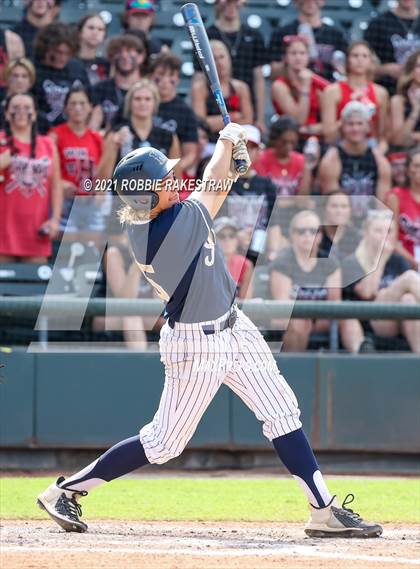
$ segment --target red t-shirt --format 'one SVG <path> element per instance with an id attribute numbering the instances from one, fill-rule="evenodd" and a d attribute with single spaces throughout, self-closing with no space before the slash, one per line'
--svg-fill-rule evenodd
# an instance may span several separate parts
<path id="1" fill-rule="evenodd" d="M 228 264 L 228 268 L 231 275 L 235 282 L 237 283 L 238 289 L 241 287 L 245 274 L 248 269 L 252 265 L 251 261 L 244 256 L 239 254 L 235 254 L 230 257 Z"/>
<path id="2" fill-rule="evenodd" d="M 30 158 L 31 145 L 21 142 L 15 138 L 14 145 L 18 152 L 12 159 L 10 166 L 2 172 L 2 178 L 0 182 L 0 254 L 16 256 L 49 256 L 51 252 L 51 242 L 48 236 L 38 236 L 38 231 L 43 223 L 49 219 L 49 208 L 51 193 L 52 164 L 54 152 L 54 143 L 48 136 L 37 136 L 35 158 Z M 1 146 L 0 151 L 4 152 L 9 147 Z M 5 138 L 4 132 L 0 132 L 0 140 Z"/>
<path id="3" fill-rule="evenodd" d="M 399 225 L 399 240 L 403 245 L 406 250 L 420 262 L 420 203 L 415 200 L 409 189 L 397 187 L 392 189 L 391 192 L 397 196 L 399 200 L 399 217 L 398 221 Z"/>
<path id="4" fill-rule="evenodd" d="M 330 84 L 327 80 L 317 74 L 313 74 L 312 76 L 309 95 L 309 113 L 305 125 L 317 124 L 317 123 L 321 122 L 320 113 L 320 93 Z M 274 109 L 278 115 L 284 115 L 285 113 L 277 102 L 273 98 L 272 101 Z M 291 91 L 292 88 L 289 78 L 284 77 L 278 77 L 274 82 L 281 82 L 288 86 Z M 299 98 L 293 96 L 294 100 L 297 102 Z"/>
<path id="5" fill-rule="evenodd" d="M 277 196 L 293 196 L 298 194 L 300 190 L 302 182 L 304 167 L 304 155 L 298 152 L 292 151 L 288 161 L 284 163 L 280 162 L 274 154 L 273 149 L 270 148 L 263 151 L 258 159 L 252 166 L 259 175 L 269 177 L 275 185 L 277 190 Z"/>
<path id="6" fill-rule="evenodd" d="M 93 185 L 96 175 L 96 171 L 102 154 L 103 140 L 101 134 L 95 131 L 88 129 L 80 136 L 75 133 L 66 122 L 50 130 L 57 136 L 57 147 L 60 161 L 61 175 L 63 179 L 72 183 L 78 188 L 77 195 L 85 195 L 84 185 L 85 179 L 90 179 Z"/>
<path id="7" fill-rule="evenodd" d="M 341 91 L 341 99 L 337 107 L 337 120 L 339 120 L 343 109 L 350 102 L 356 100 L 369 106 L 372 110 L 371 125 L 371 129 L 373 133 L 376 133 L 378 118 L 378 102 L 375 91 L 373 82 L 369 82 L 367 86 L 364 90 L 362 96 L 356 97 L 352 88 L 344 81 L 339 81 L 338 84 Z"/>

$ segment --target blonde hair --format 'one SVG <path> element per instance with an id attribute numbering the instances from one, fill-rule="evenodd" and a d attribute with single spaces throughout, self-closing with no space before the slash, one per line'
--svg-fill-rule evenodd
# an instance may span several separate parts
<path id="1" fill-rule="evenodd" d="M 355 255 L 362 268 L 366 271 L 371 271 L 377 259 L 372 259 L 367 247 L 366 238 L 366 234 L 373 223 L 378 220 L 385 221 L 390 221 L 390 228 L 393 223 L 393 213 L 389 210 L 369 210 L 366 218 L 363 223 L 363 236 L 355 252 Z"/>
<path id="2" fill-rule="evenodd" d="M 15 68 L 20 66 L 24 68 L 27 72 L 29 76 L 31 84 L 31 88 L 34 84 L 36 79 L 36 72 L 35 68 L 33 64 L 29 59 L 23 57 L 21 58 L 13 59 L 9 61 L 5 69 L 4 75 L 6 82 L 8 81 L 10 76 L 12 72 Z"/>
<path id="3" fill-rule="evenodd" d="M 217 40 L 213 39 L 214 40 L 210 40 L 210 44 L 213 54 L 214 52 L 214 48 L 222 48 L 227 55 L 228 56 L 229 66 L 229 75 L 232 76 L 232 58 L 229 50 L 225 43 L 224 44 L 221 40 Z"/>
<path id="4" fill-rule="evenodd" d="M 125 97 L 124 101 L 123 114 L 124 118 L 128 119 L 130 117 L 131 113 L 130 109 L 132 100 L 135 92 L 144 89 L 148 89 L 151 93 L 154 99 L 155 103 L 153 112 L 155 113 L 159 106 L 160 102 L 160 98 L 157 86 L 154 82 L 148 79 L 143 78 L 133 84 L 129 89 Z"/>
<path id="5" fill-rule="evenodd" d="M 150 221 L 150 210 L 147 209 L 143 210 L 135 210 L 127 205 L 120 209 L 117 213 L 119 219 L 121 224 L 134 225 L 143 222 Z"/>
<path id="6" fill-rule="evenodd" d="M 403 68 L 403 72 L 397 84 L 397 94 L 407 97 L 407 93 L 411 85 L 413 78 L 413 73 L 415 68 L 417 64 L 417 60 L 420 56 L 420 49 L 418 49 L 409 56 L 405 63 Z"/>

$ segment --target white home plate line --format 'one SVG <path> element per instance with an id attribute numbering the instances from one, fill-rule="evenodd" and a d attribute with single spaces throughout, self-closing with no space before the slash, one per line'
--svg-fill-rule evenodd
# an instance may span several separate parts
<path id="1" fill-rule="evenodd" d="M 240 557 L 291 557 L 326 558 L 337 559 L 337 553 L 331 552 L 314 551 L 310 546 L 293 546 L 289 548 L 275 550 L 253 549 L 233 551 L 229 550 L 210 551 L 206 550 L 176 549 L 171 551 L 162 549 L 148 549 L 144 551 L 140 548 L 128 548 L 124 547 L 111 550 L 109 547 L 80 547 L 76 546 L 66 547 L 54 547 L 53 551 L 48 551 L 46 547 L 14 546 L 6 546 L 1 547 L 2 553 L 12 552 L 14 553 L 41 552 L 46 553 L 65 552 L 74 554 L 78 552 L 83 553 L 107 553 L 113 555 L 125 553 L 130 554 L 157 555 L 183 555 L 209 557 L 227 557 L 231 558 Z M 404 565 L 414 565 L 418 566 L 418 559 L 411 559 L 398 557 L 384 556 L 354 555 L 350 554 L 340 553 L 339 558 L 341 559 L 373 562 L 380 563 L 398 563 Z"/>

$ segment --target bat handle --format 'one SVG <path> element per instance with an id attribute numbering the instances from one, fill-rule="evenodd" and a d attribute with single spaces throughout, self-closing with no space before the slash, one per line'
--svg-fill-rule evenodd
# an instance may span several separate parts
<path id="1" fill-rule="evenodd" d="M 244 174 L 246 173 L 248 168 L 245 160 L 237 159 L 233 159 L 235 170 L 238 174 Z M 223 121 L 225 126 L 231 122 L 231 121 L 230 117 L 228 113 L 222 115 Z"/>

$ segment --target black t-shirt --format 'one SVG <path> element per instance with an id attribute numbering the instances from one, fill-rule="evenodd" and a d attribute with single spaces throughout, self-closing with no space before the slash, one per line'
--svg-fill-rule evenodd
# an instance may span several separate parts
<path id="1" fill-rule="evenodd" d="M 217 243 L 212 220 L 205 206 L 193 199 L 188 199 L 165 210 L 150 222 L 128 226 L 128 234 L 134 255 L 144 275 L 159 295 L 166 302 L 165 316 L 181 322 L 203 322 L 213 320 L 225 314 L 231 306 L 235 297 L 236 285 L 228 271 L 222 251 Z"/>
<path id="2" fill-rule="evenodd" d="M 101 128 L 108 128 L 112 125 L 122 122 L 122 109 L 124 100 L 127 90 L 119 88 L 113 79 L 107 79 L 97 83 L 93 88 L 92 97 L 94 106 L 100 105 L 103 111 L 104 119 Z"/>
<path id="3" fill-rule="evenodd" d="M 253 99 L 255 100 L 253 88 L 253 70 L 257 67 L 261 66 L 269 62 L 263 38 L 260 32 L 251 28 L 247 24 L 242 24 L 238 32 L 227 33 L 220 30 L 213 24 L 207 29 L 207 33 L 210 40 L 215 39 L 222 41 L 228 47 L 232 60 L 232 77 L 243 81 L 247 83 L 251 90 Z M 201 70 L 198 60 L 194 57 L 194 66 L 196 70 Z"/>
<path id="4" fill-rule="evenodd" d="M 318 51 L 318 58 L 311 65 L 313 71 L 329 80 L 333 80 L 333 73 L 334 69 L 330 63 L 333 52 L 337 50 L 346 51 L 347 47 L 347 41 L 343 32 L 336 24 L 333 26 L 324 23 L 319 27 L 313 29 L 316 44 Z M 297 19 L 273 31 L 269 44 L 270 60 L 277 62 L 282 59 L 283 49 L 283 38 L 288 35 L 296 35 L 300 24 Z"/>
<path id="5" fill-rule="evenodd" d="M 120 149 L 116 163 L 117 164 L 120 159 L 133 150 L 138 148 L 149 147 L 155 148 L 167 156 L 168 156 L 173 140 L 173 134 L 167 130 L 153 126 L 147 137 L 143 141 L 133 129 L 130 122 L 126 121 L 119 124 L 118 127 L 114 127 L 115 130 L 124 126 L 128 126 L 132 135 L 132 142 L 130 146 L 122 145 L 121 149 Z"/>
<path id="6" fill-rule="evenodd" d="M 71 87 L 81 85 L 90 90 L 89 81 L 84 67 L 76 60 L 72 58 L 64 69 L 55 69 L 43 64 L 36 64 L 36 81 L 34 89 L 35 96 L 38 104 L 38 126 L 41 133 L 44 134 L 52 127 L 62 123 L 66 120 L 63 115 L 64 101 L 67 94 Z"/>
<path id="7" fill-rule="evenodd" d="M 107 79 L 109 75 L 110 66 L 108 60 L 103 57 L 98 57 L 91 59 L 83 59 L 79 57 L 75 59 L 77 59 L 84 67 L 88 77 L 91 87 L 102 81 Z"/>
<path id="8" fill-rule="evenodd" d="M 325 225 L 322 228 L 322 238 L 318 252 L 318 257 L 323 258 L 329 257 L 333 258 L 339 263 L 346 257 L 353 253 L 360 241 L 361 236 L 359 231 L 352 226 L 346 226 L 343 234 L 340 240 L 333 244 L 333 242 L 325 231 Z"/>
<path id="9" fill-rule="evenodd" d="M 276 199 L 276 187 L 270 179 L 259 175 L 256 175 L 249 178 L 239 178 L 233 185 L 226 199 L 221 208 L 220 215 L 229 217 L 237 224 L 240 229 L 244 229 L 248 227 L 252 227 L 256 229 L 267 229 Z"/>
<path id="10" fill-rule="evenodd" d="M 358 296 L 355 286 L 366 274 L 359 262 L 355 254 L 345 258 L 342 264 L 343 299 L 348 300 L 365 300 Z M 395 279 L 406 271 L 410 269 L 410 264 L 405 258 L 398 254 L 393 253 L 388 260 L 384 268 L 379 287 L 380 289 L 388 287 Z"/>
<path id="11" fill-rule="evenodd" d="M 387 11 L 372 20 L 365 32 L 364 37 L 376 54 L 382 64 L 391 63 L 395 62 L 400 64 L 404 64 L 410 54 L 420 48 L 420 17 L 413 19 L 404 19 L 397 16 L 391 11 Z M 395 92 L 396 80 L 389 76 L 382 76 L 380 82 L 389 90 L 392 95 Z"/>
<path id="12" fill-rule="evenodd" d="M 161 102 L 156 115 L 153 120 L 153 124 L 169 131 L 173 134 L 177 135 L 181 143 L 198 143 L 197 119 L 191 108 L 177 95 L 174 99 L 168 102 Z"/>
<path id="13" fill-rule="evenodd" d="M 24 44 L 25 50 L 25 56 L 30 59 L 34 58 L 33 57 L 33 46 L 34 40 L 38 32 L 43 28 L 38 28 L 34 26 L 25 18 L 14 26 L 13 31 L 20 36 Z"/>
<path id="14" fill-rule="evenodd" d="M 328 297 L 328 290 L 326 284 L 328 277 L 338 269 L 338 264 L 333 258 L 319 258 L 316 264 L 312 270 L 308 272 L 304 271 L 298 263 L 293 249 L 291 247 L 281 251 L 279 255 L 271 265 L 271 271 L 277 271 L 287 276 L 291 279 L 293 286 L 291 296 L 292 299 L 303 300 L 326 300 Z"/>

